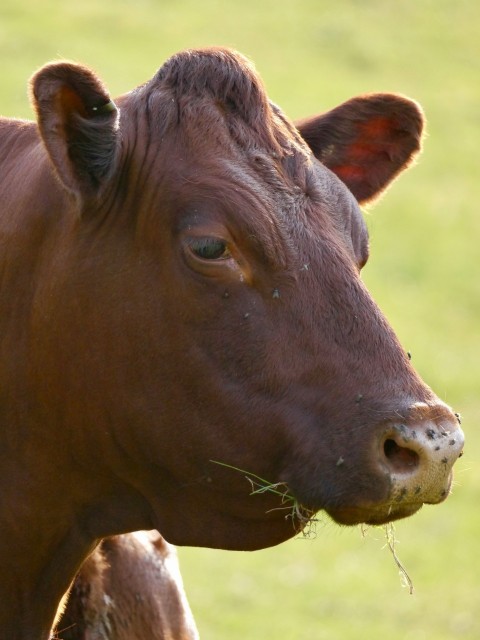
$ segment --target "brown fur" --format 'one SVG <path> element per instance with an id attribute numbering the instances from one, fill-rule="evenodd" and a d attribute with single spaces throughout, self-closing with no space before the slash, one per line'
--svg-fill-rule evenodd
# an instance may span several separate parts
<path id="1" fill-rule="evenodd" d="M 56 627 L 55 638 L 59 640 L 159 640 L 196 640 L 198 635 L 182 584 L 175 549 L 161 538 L 156 531 L 116 536 L 103 540 L 83 564 L 71 587 L 65 609 Z"/>
<path id="2" fill-rule="evenodd" d="M 183 52 L 171 58 L 149 82 L 111 103 L 108 92 L 92 70 L 70 63 L 51 63 L 36 73 L 30 85 L 37 123 L 0 119 L 0 480 L 2 487 L 0 551 L 0 627 L 8 640 L 47 639 L 59 601 L 79 568 L 99 539 L 141 529 L 158 529 L 171 543 L 249 550 L 271 546 L 295 535 L 306 524 L 303 515 L 322 509 L 342 524 L 379 523 L 410 515 L 427 502 L 441 502 L 449 492 L 452 467 L 464 440 L 454 415 L 418 377 L 393 332 L 361 281 L 360 270 L 368 257 L 368 232 L 357 202 L 374 199 L 410 163 L 420 147 L 423 117 L 415 102 L 394 95 L 362 96 L 295 126 L 269 99 L 252 65 L 240 54 L 222 49 Z M 300 507 L 290 512 L 272 492 L 252 495 L 246 477 L 232 466 L 287 487 Z M 201 253 L 206 244 L 216 248 L 214 257 Z"/>

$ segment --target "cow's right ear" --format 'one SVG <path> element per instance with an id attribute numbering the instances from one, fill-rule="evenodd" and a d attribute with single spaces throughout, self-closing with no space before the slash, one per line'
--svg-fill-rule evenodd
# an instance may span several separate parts
<path id="1" fill-rule="evenodd" d="M 65 62 L 48 63 L 31 78 L 31 97 L 36 113 L 41 136 L 58 175 L 65 187 L 77 196 L 90 197 L 98 192 L 113 170 L 118 144 L 118 111 L 105 88 L 97 77 L 91 70 L 76 64 Z"/>

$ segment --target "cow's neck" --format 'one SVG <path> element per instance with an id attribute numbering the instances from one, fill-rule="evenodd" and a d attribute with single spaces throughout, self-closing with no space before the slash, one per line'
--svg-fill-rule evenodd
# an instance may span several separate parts
<path id="1" fill-rule="evenodd" d="M 125 488 L 111 487 L 103 497 L 92 498 L 87 507 L 72 507 L 73 501 L 66 482 L 56 489 L 50 486 L 50 495 L 39 496 L 38 491 L 21 491 L 21 481 L 17 485 L 4 483 L 0 500 L 6 517 L 0 530 L 0 638 L 11 640 L 48 640 L 59 603 L 83 561 L 93 549 L 100 538 L 133 530 L 152 528 L 148 508 L 134 491 Z M 38 486 L 42 484 L 42 477 L 37 477 Z M 82 483 L 88 486 L 88 479 Z M 82 484 L 77 477 L 76 482 Z"/>
<path id="2" fill-rule="evenodd" d="M 52 546 L 52 541 L 42 540 L 42 533 L 37 530 L 37 536 L 24 536 L 23 542 L 17 535 L 17 540 L 12 544 L 11 536 L 6 540 L 4 536 L 0 539 L 0 550 L 1 558 L 0 571 L 2 578 L 0 586 L 0 637 L 12 640 L 47 640 L 50 636 L 51 627 L 61 598 L 67 589 L 83 558 L 87 556 L 94 545 L 88 544 L 86 540 L 73 540 L 73 536 L 68 534 Z M 28 545 L 30 549 L 24 549 L 24 544 Z"/>

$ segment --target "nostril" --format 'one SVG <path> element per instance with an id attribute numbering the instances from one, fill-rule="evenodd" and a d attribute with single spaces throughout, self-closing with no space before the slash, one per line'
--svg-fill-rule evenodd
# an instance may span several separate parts
<path id="1" fill-rule="evenodd" d="M 384 453 L 390 467 L 397 473 L 410 473 L 419 465 L 420 459 L 418 454 L 414 451 L 405 447 L 399 446 L 395 440 L 389 437 L 384 444 Z"/>

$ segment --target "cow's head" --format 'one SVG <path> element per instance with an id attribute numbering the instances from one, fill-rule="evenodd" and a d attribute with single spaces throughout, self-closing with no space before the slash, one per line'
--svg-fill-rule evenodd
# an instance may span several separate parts
<path id="1" fill-rule="evenodd" d="M 71 430 L 78 464 L 91 463 L 122 509 L 121 492 L 128 489 L 128 509 L 136 510 L 133 494 L 150 521 L 138 519 L 131 527 L 155 526 L 173 543 L 245 549 L 264 547 L 290 537 L 302 526 L 302 513 L 324 509 L 339 523 L 382 523 L 414 513 L 425 503 L 440 503 L 449 493 L 452 466 L 462 449 L 464 439 L 453 414 L 418 377 L 393 332 L 361 281 L 360 272 L 368 257 L 368 233 L 358 205 L 375 197 L 408 165 L 419 150 L 424 116 L 414 101 L 388 94 L 362 96 L 295 126 L 268 99 L 254 68 L 241 56 L 226 50 L 186 51 L 171 58 L 151 81 L 118 100 L 119 111 L 92 71 L 61 62 L 44 67 L 33 79 L 33 94 L 42 139 L 63 186 L 70 194 L 70 211 L 61 215 L 44 296 L 38 293 L 35 323 L 40 405 L 57 419 L 57 429 Z M 276 490 L 253 495 L 244 474 L 238 468 L 276 485 Z M 302 507 L 289 513 L 278 494 L 287 489 Z"/>

